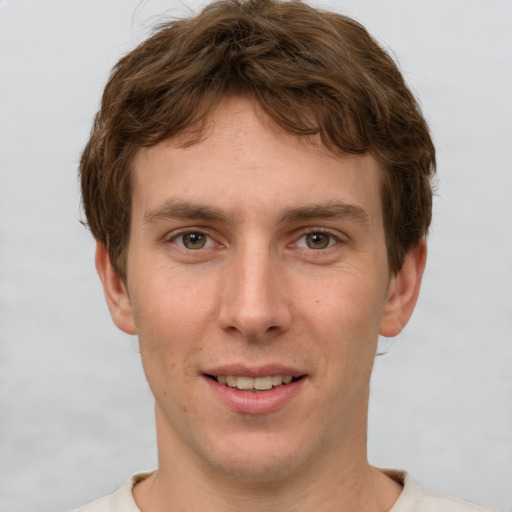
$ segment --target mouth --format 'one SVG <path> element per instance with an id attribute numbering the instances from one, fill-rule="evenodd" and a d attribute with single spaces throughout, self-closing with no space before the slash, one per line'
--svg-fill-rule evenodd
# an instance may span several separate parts
<path id="1" fill-rule="evenodd" d="M 230 388 L 252 392 L 267 391 L 281 386 L 285 386 L 295 381 L 301 380 L 304 376 L 295 377 L 290 375 L 272 375 L 257 377 L 226 375 L 205 375 L 209 378 L 216 381 L 220 384 Z"/>
<path id="2" fill-rule="evenodd" d="M 268 365 L 263 367 L 256 368 L 243 365 L 227 365 L 222 367 L 212 368 L 202 374 L 209 388 L 218 401 L 222 408 L 236 414 L 251 415 L 273 414 L 291 404 L 307 389 L 306 385 L 309 375 L 296 369 L 279 365 Z"/>

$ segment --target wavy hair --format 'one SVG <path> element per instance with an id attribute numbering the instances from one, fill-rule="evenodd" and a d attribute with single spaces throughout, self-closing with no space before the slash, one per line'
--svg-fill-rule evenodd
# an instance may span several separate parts
<path id="1" fill-rule="evenodd" d="M 300 1 L 256 0 L 221 0 L 211 4 L 194 17 L 169 21 L 158 26 L 151 36 L 117 63 L 106 86 L 90 137 L 80 160 L 82 202 L 89 228 L 96 239 L 107 246 L 114 268 L 125 279 L 126 250 L 130 231 L 131 191 L 130 166 L 136 150 L 190 132 L 190 145 L 199 140 L 202 128 L 210 113 L 229 95 L 244 95 L 256 100 L 266 115 L 286 131 L 299 137 L 318 134 L 327 148 L 344 155 L 372 154 L 383 170 L 382 189 L 384 224 L 390 269 L 395 273 L 401 268 L 405 254 L 426 234 L 431 220 L 432 200 L 431 180 L 435 170 L 435 150 L 424 118 L 394 61 L 358 22 L 343 15 L 314 8 Z"/>

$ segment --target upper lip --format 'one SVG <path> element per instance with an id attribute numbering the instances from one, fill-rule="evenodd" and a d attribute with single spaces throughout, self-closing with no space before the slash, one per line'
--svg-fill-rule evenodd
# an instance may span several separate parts
<path id="1" fill-rule="evenodd" d="M 209 368 L 202 373 L 206 375 L 217 376 L 222 375 L 241 376 L 254 378 L 277 375 L 290 376 L 297 378 L 305 375 L 306 372 L 296 368 L 280 364 L 267 364 L 262 366 L 258 366 L 241 364 L 230 364 Z"/>

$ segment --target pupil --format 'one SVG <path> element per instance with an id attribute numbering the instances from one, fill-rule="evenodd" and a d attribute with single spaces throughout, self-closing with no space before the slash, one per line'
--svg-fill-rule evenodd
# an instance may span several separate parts
<path id="1" fill-rule="evenodd" d="M 307 239 L 308 245 L 310 248 L 317 249 L 321 249 L 326 248 L 329 242 L 329 236 L 322 233 L 314 233 L 309 235 L 308 235 Z"/>
<path id="2" fill-rule="evenodd" d="M 204 246 L 205 242 L 205 238 L 202 234 L 198 233 L 190 233 L 184 236 L 184 243 L 186 247 L 191 248 L 200 248 Z"/>

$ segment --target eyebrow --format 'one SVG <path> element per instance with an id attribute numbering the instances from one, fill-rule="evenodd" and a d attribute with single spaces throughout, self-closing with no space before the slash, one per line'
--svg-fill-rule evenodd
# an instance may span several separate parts
<path id="1" fill-rule="evenodd" d="M 168 219 L 189 219 L 200 220 L 210 222 L 226 222 L 228 219 L 227 215 L 219 209 L 179 200 L 170 200 L 163 205 L 147 212 L 144 216 L 144 223 L 152 223 Z"/>
<path id="2" fill-rule="evenodd" d="M 336 201 L 319 204 L 309 204 L 291 208 L 283 212 L 278 219 L 280 223 L 295 221 L 318 219 L 347 219 L 363 225 L 369 225 L 370 221 L 367 211 L 357 205 Z"/>
<path id="3" fill-rule="evenodd" d="M 336 201 L 330 201 L 330 202 L 318 204 L 313 203 L 290 208 L 282 212 L 277 219 L 278 223 L 295 222 L 306 220 L 321 219 L 346 219 L 354 221 L 363 225 L 369 225 L 369 214 L 362 208 L 353 204 Z M 144 216 L 144 222 L 149 224 L 168 219 L 187 219 L 200 220 L 208 222 L 232 222 L 232 217 L 228 215 L 220 209 L 212 207 L 180 200 L 170 200 L 161 206 L 147 212 Z"/>

